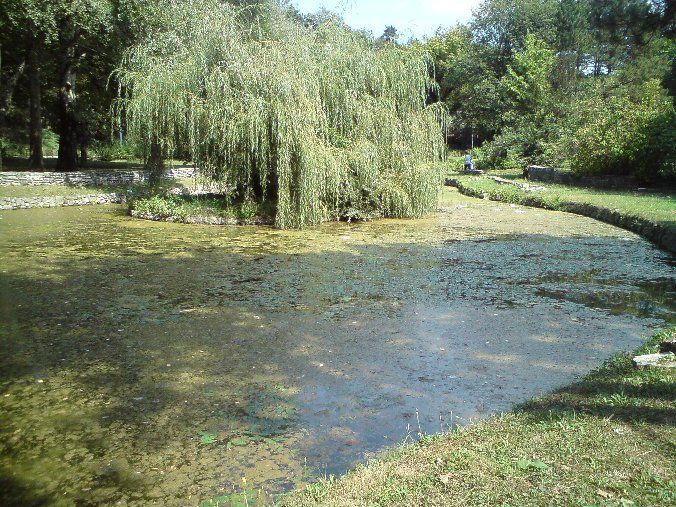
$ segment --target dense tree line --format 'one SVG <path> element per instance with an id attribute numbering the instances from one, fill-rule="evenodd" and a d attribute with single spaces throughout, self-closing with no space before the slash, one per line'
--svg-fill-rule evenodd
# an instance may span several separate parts
<path id="1" fill-rule="evenodd" d="M 487 168 L 522 167 L 529 163 L 563 166 L 584 173 L 634 174 L 644 179 L 674 178 L 676 174 L 674 149 L 676 134 L 673 97 L 676 48 L 674 37 L 674 6 L 666 1 L 624 0 L 486 0 L 476 11 L 471 22 L 440 31 L 423 45 L 433 56 L 440 89 L 439 96 L 453 114 L 454 126 L 449 142 L 463 149 L 476 142 L 478 159 Z"/>
<path id="2" fill-rule="evenodd" d="M 441 30 L 424 42 L 412 41 L 404 45 L 408 50 L 428 52 L 434 61 L 432 76 L 438 86 L 433 87 L 427 102 L 442 101 L 452 116 L 448 145 L 457 148 L 477 147 L 477 156 L 484 167 L 503 167 L 539 163 L 562 166 L 588 173 L 633 173 L 645 179 L 674 178 L 674 99 L 676 58 L 673 3 L 666 0 L 484 0 L 469 22 Z M 162 28 L 168 6 L 182 1 L 120 0 L 3 0 L 0 15 L 0 133 L 3 139 L 2 154 L 14 144 L 29 143 L 30 167 L 42 168 L 43 131 L 57 133 L 59 169 L 70 170 L 86 162 L 89 147 L 97 147 L 100 156 L 112 146 L 133 150 L 134 155 L 151 159 L 152 150 L 121 142 L 127 131 L 124 109 L 126 90 L 115 73 L 129 50 Z M 311 14 L 297 12 L 286 0 L 277 2 L 289 17 L 314 31 L 328 22 L 346 27 L 336 15 L 325 11 Z M 379 39 L 364 31 L 355 34 L 373 46 L 398 45 L 397 29 L 389 26 Z M 248 9 L 251 22 L 261 23 L 256 13 L 268 0 L 229 0 L 229 4 Z M 177 146 L 174 155 L 191 156 L 187 147 Z"/>
<path id="3" fill-rule="evenodd" d="M 88 149 L 92 143 L 109 141 L 111 132 L 111 106 L 120 90 L 110 78 L 112 73 L 119 65 L 125 50 L 151 30 L 162 5 L 148 0 L 3 0 L 0 12 L 0 132 L 3 142 L 3 152 L 14 141 L 20 144 L 24 141 L 20 135 L 28 131 L 29 167 L 38 169 L 43 167 L 43 130 L 46 125 L 58 135 L 58 170 L 69 171 L 86 162 Z"/>

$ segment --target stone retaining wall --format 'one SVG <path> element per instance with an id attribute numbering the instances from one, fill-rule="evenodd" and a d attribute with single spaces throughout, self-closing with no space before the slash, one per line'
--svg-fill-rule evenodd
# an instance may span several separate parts
<path id="1" fill-rule="evenodd" d="M 567 183 L 571 181 L 572 175 L 570 172 L 561 170 L 551 167 L 531 165 L 524 170 L 523 175 L 525 179 L 544 182 L 559 183 Z"/>
<path id="2" fill-rule="evenodd" d="M 600 188 L 630 188 L 638 185 L 632 176 L 579 176 L 569 171 L 545 166 L 530 165 L 524 171 L 524 178 L 533 181 L 553 183 Z"/>
<path id="3" fill-rule="evenodd" d="M 145 170 L 84 170 L 86 171 L 66 172 L 0 172 L 0 185 L 15 186 L 54 185 L 77 186 L 116 186 L 140 183 L 148 180 L 150 171 Z M 195 175 L 194 167 L 169 167 L 162 176 L 163 179 L 170 179 L 189 178 Z"/>
<path id="4" fill-rule="evenodd" d="M 105 194 L 95 194 L 75 196 L 25 197 L 8 197 L 0 198 L 0 210 L 58 207 L 65 206 L 79 206 L 97 204 L 113 204 L 126 202 L 127 196 L 123 193 L 107 193 Z"/>

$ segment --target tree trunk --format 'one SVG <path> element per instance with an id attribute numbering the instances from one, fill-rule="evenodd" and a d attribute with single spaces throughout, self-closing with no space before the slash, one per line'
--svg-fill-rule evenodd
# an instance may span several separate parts
<path id="1" fill-rule="evenodd" d="M 6 126 L 6 116 L 12 104 L 14 90 L 15 90 L 17 83 L 26 68 L 25 61 L 22 61 L 6 83 L 0 83 L 1 88 L 0 99 L 0 144 L 2 142 L 2 134 L 4 133 Z M 0 145 L 0 169 L 2 169 L 2 155 L 4 146 Z M 0 47 L 0 76 L 2 67 L 1 64 L 1 44 Z"/>
<path id="2" fill-rule="evenodd" d="M 77 131 L 77 120 L 75 110 L 74 76 L 72 71 L 74 60 L 74 48 L 71 47 L 66 49 L 61 56 L 60 73 L 60 86 L 58 102 L 59 147 L 57 165 L 57 171 L 77 171 L 78 163 L 77 150 L 78 146 Z"/>
<path id="3" fill-rule="evenodd" d="M 22 61 L 4 86 L 3 86 L 0 105 L 0 128 L 5 128 L 6 115 L 12 104 L 14 91 L 18 81 L 25 71 L 26 65 L 25 61 Z"/>
<path id="4" fill-rule="evenodd" d="M 29 52 L 28 58 L 29 98 L 29 159 L 28 164 L 30 169 L 44 170 L 42 143 L 41 96 L 41 89 L 39 59 L 38 48 L 32 47 Z"/>
<path id="5" fill-rule="evenodd" d="M 599 55 L 595 55 L 594 58 L 594 65 L 593 76 L 598 78 L 601 74 L 602 63 L 601 62 L 601 58 Z"/>
<path id="6" fill-rule="evenodd" d="M 146 162 L 145 167 L 149 172 L 149 183 L 151 186 L 155 186 L 159 183 L 165 167 L 163 153 L 160 144 L 156 142 L 152 142 L 150 148 L 150 154 L 148 159 Z"/>
<path id="7" fill-rule="evenodd" d="M 6 111 L 4 107 L 4 104 L 0 104 L 0 170 L 2 170 L 3 163 L 2 156 L 4 148 L 4 139 L 3 137 Z M 2 46 L 0 43 L 0 90 L 1 92 L 2 83 L 1 79 L 2 71 Z"/>
<path id="8" fill-rule="evenodd" d="M 88 149 L 86 145 L 82 144 L 80 146 L 80 166 L 83 167 L 87 167 L 88 163 Z"/>

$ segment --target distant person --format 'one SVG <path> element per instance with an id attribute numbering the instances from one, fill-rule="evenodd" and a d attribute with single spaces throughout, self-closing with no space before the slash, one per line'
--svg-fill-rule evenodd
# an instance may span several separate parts
<path id="1" fill-rule="evenodd" d="M 473 162 L 471 154 L 467 152 L 464 159 L 464 170 L 467 171 L 471 171 L 473 168 Z"/>

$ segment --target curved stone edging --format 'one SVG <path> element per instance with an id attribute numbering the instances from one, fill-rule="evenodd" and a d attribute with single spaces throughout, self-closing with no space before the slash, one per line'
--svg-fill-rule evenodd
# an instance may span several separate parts
<path id="1" fill-rule="evenodd" d="M 585 216 L 634 232 L 663 249 L 676 254 L 676 228 L 665 226 L 640 217 L 622 214 L 621 212 L 586 203 L 578 203 L 562 201 L 555 207 L 550 206 L 537 196 L 533 195 L 526 195 L 517 199 L 517 203 L 522 205 L 557 211 L 562 211 Z M 460 181 L 453 178 L 447 178 L 444 184 L 457 188 L 463 195 L 503 202 L 499 195 L 488 193 L 465 186 Z"/>
<path id="2" fill-rule="evenodd" d="M 191 216 L 183 218 L 179 217 L 163 217 L 148 213 L 143 213 L 133 210 L 129 214 L 135 218 L 146 220 L 162 222 L 179 223 L 201 225 L 230 226 L 241 225 L 274 225 L 274 220 L 262 217 L 255 217 L 250 220 L 241 220 L 230 217 L 221 217 L 213 215 L 209 216 Z"/>
<path id="3" fill-rule="evenodd" d="M 94 194 L 75 196 L 8 197 L 0 197 L 0 210 L 61 207 L 66 206 L 79 206 L 99 204 L 116 204 L 125 203 L 127 199 L 126 193 L 107 193 L 103 194 Z"/>

